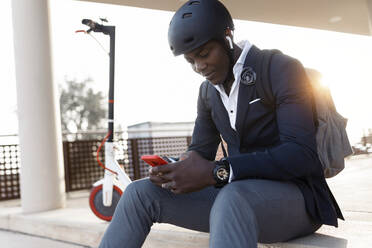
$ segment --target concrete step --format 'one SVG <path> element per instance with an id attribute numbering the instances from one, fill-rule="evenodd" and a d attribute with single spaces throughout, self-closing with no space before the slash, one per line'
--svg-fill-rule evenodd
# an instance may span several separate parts
<path id="1" fill-rule="evenodd" d="M 106 228 L 108 223 L 97 219 L 85 205 L 86 197 L 76 202 L 70 203 L 70 207 L 40 213 L 30 214 L 22 214 L 20 206 L 14 206 L 2 207 L 0 213 L 0 228 L 10 230 L 31 234 L 93 247 L 97 247 Z M 259 247 L 264 248 L 298 248 L 333 247 L 337 248 L 364 247 L 372 247 L 372 222 L 360 220 L 365 219 L 369 220 L 372 214 L 368 213 L 364 213 L 346 212 L 346 217 L 350 216 L 359 217 L 360 221 L 354 221 L 340 222 L 340 227 L 336 229 L 328 226 L 323 226 L 316 234 L 285 243 L 269 244 L 260 244 Z M 208 234 L 185 229 L 167 224 L 155 224 L 152 228 L 143 248 L 169 248 L 173 247 L 184 248 L 201 248 L 208 247 Z"/>
<path id="2" fill-rule="evenodd" d="M 340 221 L 340 228 L 324 226 L 315 234 L 285 243 L 271 244 L 260 244 L 259 247 L 274 248 L 312 248 L 316 247 L 327 248 L 368 248 L 372 247 L 372 182 L 371 178 L 372 172 L 372 157 L 354 157 L 346 161 L 346 169 L 336 177 L 327 180 L 344 213 L 347 222 Z M 12 230 L 93 247 L 97 247 L 106 228 L 108 223 L 101 221 L 93 215 L 88 206 L 89 191 L 69 193 L 66 208 L 39 213 L 25 215 L 21 213 L 20 200 L 0 202 L 0 229 Z M 173 247 L 186 248 L 208 248 L 208 234 L 189 230 L 165 224 L 155 224 L 152 229 L 143 247 L 148 248 L 168 248 Z M 0 248 L 3 245 L 0 240 Z"/>

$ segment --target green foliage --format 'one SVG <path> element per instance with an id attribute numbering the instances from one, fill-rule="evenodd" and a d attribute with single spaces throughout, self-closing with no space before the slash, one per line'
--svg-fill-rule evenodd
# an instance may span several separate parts
<path id="1" fill-rule="evenodd" d="M 94 92 L 90 85 L 92 80 L 89 78 L 82 81 L 72 80 L 65 79 L 66 85 L 60 89 L 60 100 L 61 118 L 62 130 L 70 132 L 94 130 L 105 128 L 107 114 L 107 110 L 104 101 L 105 98 L 101 92 Z"/>

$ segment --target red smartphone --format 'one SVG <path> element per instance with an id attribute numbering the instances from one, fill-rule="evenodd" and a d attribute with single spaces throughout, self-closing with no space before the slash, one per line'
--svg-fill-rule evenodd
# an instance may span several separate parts
<path id="1" fill-rule="evenodd" d="M 156 155 L 145 155 L 141 156 L 141 159 L 151 166 L 156 166 L 168 164 L 169 159 L 165 157 L 163 157 Z"/>

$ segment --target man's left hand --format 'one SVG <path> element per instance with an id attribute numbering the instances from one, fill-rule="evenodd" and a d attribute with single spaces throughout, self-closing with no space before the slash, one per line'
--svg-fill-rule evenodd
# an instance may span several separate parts
<path id="1" fill-rule="evenodd" d="M 154 183 L 172 191 L 174 193 L 178 194 L 183 193 L 187 193 L 197 191 L 202 189 L 208 186 L 214 185 L 216 182 L 213 177 L 213 170 L 215 166 L 214 163 L 203 158 L 195 151 L 190 151 L 185 159 L 181 161 L 151 168 L 149 172 L 150 172 L 150 180 Z"/>

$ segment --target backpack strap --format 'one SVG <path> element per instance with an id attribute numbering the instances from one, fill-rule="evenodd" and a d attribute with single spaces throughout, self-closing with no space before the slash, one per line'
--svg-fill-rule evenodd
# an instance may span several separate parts
<path id="1" fill-rule="evenodd" d="M 257 77 L 260 77 L 259 83 L 257 84 L 256 89 L 263 103 L 264 104 L 275 110 L 276 106 L 275 96 L 273 94 L 272 89 L 272 85 L 271 81 L 270 72 L 272 57 L 276 54 L 282 54 L 282 52 L 276 49 L 270 50 L 262 50 L 261 56 L 259 58 L 261 66 L 258 66 L 257 71 Z M 317 116 L 317 112 L 313 95 L 314 91 L 313 87 L 310 87 L 312 91 L 311 98 L 312 96 L 312 109 L 315 128 L 317 128 L 319 124 Z M 312 84 L 309 82 L 310 86 Z M 309 81 L 310 79 L 307 77 Z"/>
<path id="2" fill-rule="evenodd" d="M 271 107 L 271 108 L 275 110 L 276 104 L 275 98 L 272 91 L 272 87 L 270 73 L 271 62 L 273 55 L 277 54 L 281 54 L 281 51 L 274 49 L 272 50 L 262 50 L 260 55 L 259 58 L 259 62 L 257 68 L 257 76 L 260 80 L 257 81 L 260 82 L 256 85 L 256 89 L 259 96 L 264 104 Z"/>
<path id="3" fill-rule="evenodd" d="M 212 109 L 211 108 L 209 103 L 210 97 L 210 89 L 209 91 L 210 84 L 208 80 L 207 80 L 203 82 L 201 86 L 201 97 L 204 102 L 205 105 L 208 110 Z"/>
<path id="4" fill-rule="evenodd" d="M 220 135 L 220 139 L 221 141 L 220 142 L 224 157 L 226 158 L 228 155 L 224 145 L 224 141 L 222 137 L 222 135 Z"/>

